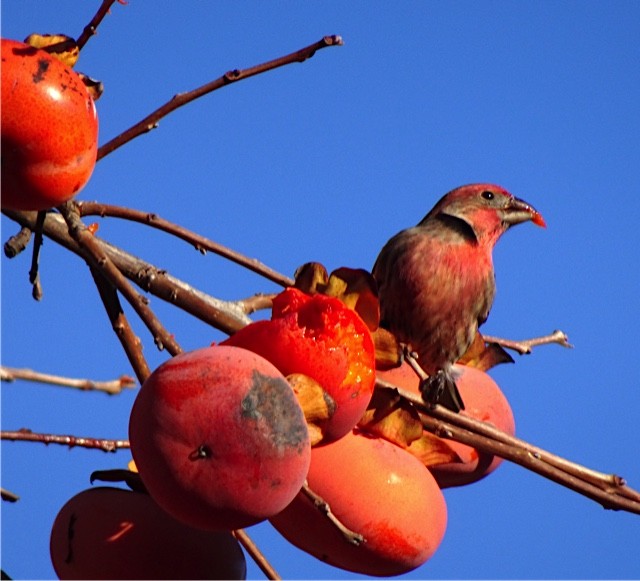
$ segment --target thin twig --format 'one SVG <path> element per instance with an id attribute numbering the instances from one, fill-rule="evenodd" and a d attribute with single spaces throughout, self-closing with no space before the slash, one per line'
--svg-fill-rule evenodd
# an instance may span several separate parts
<path id="1" fill-rule="evenodd" d="M 243 528 L 231 531 L 234 536 L 241 544 L 257 565 L 265 575 L 267 579 L 274 581 L 282 579 L 281 577 L 259 549 Z"/>
<path id="2" fill-rule="evenodd" d="M 77 204 L 81 217 L 96 215 L 102 217 L 115 217 L 145 224 L 175 236 L 191 244 L 201 253 L 209 251 L 228 259 L 282 286 L 290 286 L 294 284 L 294 280 L 268 267 L 256 259 L 251 258 L 176 224 L 160 217 L 156 214 L 124 207 L 89 201 L 81 201 Z"/>
<path id="3" fill-rule="evenodd" d="M 272 308 L 274 297 L 278 295 L 259 293 L 255 295 L 235 302 L 237 303 L 246 314 L 251 314 L 257 311 Z"/>
<path id="4" fill-rule="evenodd" d="M 1 497 L 3 501 L 13 502 L 17 502 L 20 498 L 18 495 L 4 488 L 0 488 Z"/>
<path id="5" fill-rule="evenodd" d="M 91 267 L 99 271 L 118 289 L 131 305 L 150 331 L 158 348 L 162 350 L 166 348 L 171 355 L 177 355 L 183 351 L 175 339 L 165 328 L 148 305 L 148 301 L 134 289 L 117 267 L 110 259 L 101 246 L 80 219 L 73 202 L 68 202 L 58 207 L 68 225 L 70 234 L 74 239 L 85 251 L 85 259 Z"/>
<path id="6" fill-rule="evenodd" d="M 89 23 L 85 27 L 75 43 L 79 49 L 83 48 L 90 38 L 96 34 L 98 26 L 109 12 L 111 7 L 116 1 L 116 0 L 103 0 L 98 10 Z M 117 0 L 118 2 L 122 4 L 122 0 Z"/>
<path id="7" fill-rule="evenodd" d="M 323 513 L 331 523 L 343 536 L 348 543 L 357 546 L 367 541 L 362 535 L 351 530 L 338 519 L 332 511 L 329 504 L 319 495 L 310 488 L 306 482 L 302 487 L 301 491 L 314 505 L 317 509 Z"/>
<path id="8" fill-rule="evenodd" d="M 172 304 L 217 329 L 229 334 L 233 333 L 251 322 L 240 306 L 236 303 L 215 298 L 193 287 L 185 282 L 105 241 L 94 235 L 96 242 L 107 256 L 126 277 L 147 292 Z M 51 214 L 45 223 L 44 235 L 81 257 L 85 259 L 85 250 L 70 236 L 67 225 L 59 214 Z M 33 229 L 35 223 L 36 213 L 3 209 L 2 213 L 22 226 Z"/>
<path id="9" fill-rule="evenodd" d="M 38 212 L 34 232 L 34 241 L 31 266 L 29 273 L 29 280 L 32 285 L 32 296 L 36 301 L 40 301 L 43 295 L 39 272 L 39 261 L 40 253 L 43 243 L 43 229 L 47 213 L 43 211 Z"/>
<path id="10" fill-rule="evenodd" d="M 72 435 L 62 435 L 37 433 L 25 428 L 14 431 L 0 431 L 0 438 L 3 440 L 16 441 L 37 442 L 45 444 L 56 444 L 71 447 L 81 447 L 93 449 L 98 449 L 107 452 L 114 452 L 120 449 L 128 449 L 130 446 L 128 440 L 101 439 L 90 437 L 80 437 Z"/>
<path id="11" fill-rule="evenodd" d="M 99 160 L 131 140 L 157 127 L 159 120 L 178 108 L 211 92 L 238 81 L 296 62 L 302 62 L 313 56 L 317 50 L 331 46 L 342 45 L 342 40 L 340 36 L 324 36 L 320 41 L 295 52 L 255 66 L 241 70 L 237 69 L 227 72 L 219 78 L 203 85 L 191 91 L 177 94 L 170 100 L 139 122 L 99 148 L 97 159 Z"/>
<path id="12" fill-rule="evenodd" d="M 8 239 L 4 246 L 4 252 L 6 257 L 10 259 L 14 258 L 26 249 L 31 239 L 32 231 L 28 228 L 22 227 L 19 232 Z"/>
<path id="13" fill-rule="evenodd" d="M 42 383 L 79 389 L 85 391 L 101 391 L 111 395 L 122 393 L 123 389 L 135 387 L 136 383 L 132 377 L 124 375 L 117 379 L 106 381 L 98 381 L 87 379 L 79 379 L 44 373 L 25 368 L 17 368 L 2 366 L 0 368 L 0 380 L 10 382 L 21 380 Z"/>
<path id="14" fill-rule="evenodd" d="M 138 380 L 142 385 L 149 376 L 151 371 L 142 351 L 142 343 L 133 330 L 123 310 L 116 290 L 102 274 L 94 268 L 90 268 L 91 273 L 113 329 L 121 344 Z"/>
<path id="15" fill-rule="evenodd" d="M 483 335 L 484 341 L 488 343 L 495 343 L 505 348 L 513 350 L 520 354 L 531 354 L 533 347 L 549 344 L 557 344 L 567 348 L 573 348 L 573 345 L 569 343 L 567 334 L 560 330 L 555 330 L 552 334 L 521 341 L 517 341 L 491 336 Z"/>

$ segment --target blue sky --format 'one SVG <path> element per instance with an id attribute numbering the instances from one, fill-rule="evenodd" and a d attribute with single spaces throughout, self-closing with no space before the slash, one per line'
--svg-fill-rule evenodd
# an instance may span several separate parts
<path id="1" fill-rule="evenodd" d="M 638 335 L 640 324 L 640 197 L 637 190 L 640 161 L 640 5 L 635 2 L 276 2 L 131 2 L 126 6 L 116 5 L 83 51 L 77 69 L 105 82 L 105 96 L 97 103 L 103 144 L 179 92 L 191 89 L 231 69 L 247 67 L 293 51 L 332 33 L 343 35 L 345 46 L 321 50 L 313 59 L 229 86 L 169 115 L 157 128 L 102 159 L 81 196 L 158 213 L 289 275 L 303 262 L 318 260 L 331 269 L 341 266 L 370 268 L 382 244 L 395 232 L 418 221 L 445 192 L 466 182 L 495 181 L 536 206 L 547 220 L 547 231 L 526 224 L 508 232 L 495 249 L 498 295 L 485 332 L 518 339 L 564 329 L 576 349 L 547 346 L 491 373 L 512 403 L 519 437 L 596 469 L 620 474 L 640 489 Z M 640 517 L 609 510 L 517 466 L 504 464 L 494 475 L 474 485 L 445 491 L 450 518 L 444 542 L 432 560 L 405 578 L 639 578 L 640 564 L 633 547 L 640 534 Z M 29 254 L 2 262 L 2 363 L 70 376 L 108 379 L 130 372 L 83 261 L 47 241 L 41 259 L 44 301 L 33 302 L 28 281 Z M 2 442 L 2 485 L 22 496 L 18 504 L 2 504 L 2 568 L 16 578 L 51 578 L 47 538 L 54 516 L 70 496 L 89 486 L 89 474 L 96 469 L 126 466 L 130 456 L 23 443 Z M 2 428 L 124 439 L 134 391 L 115 397 L 18 382 L 2 386 Z M 277 289 L 273 284 L 209 254 L 204 257 L 183 243 L 139 226 L 103 219 L 98 234 L 213 295 L 230 300 Z M 12 0 L 2 3 L 2 36 L 21 40 L 32 32 L 62 32 L 78 37 L 99 2 Z M 267 523 L 248 530 L 283 577 L 293 578 L 354 578 L 290 547 Z M 223 335 L 153 298 L 150 305 L 186 350 L 203 346 Z M 152 368 L 166 359 L 131 312 Z M 14 223 L 2 217 L 2 241 L 17 230 Z M 262 577 L 250 564 L 250 577 Z"/>

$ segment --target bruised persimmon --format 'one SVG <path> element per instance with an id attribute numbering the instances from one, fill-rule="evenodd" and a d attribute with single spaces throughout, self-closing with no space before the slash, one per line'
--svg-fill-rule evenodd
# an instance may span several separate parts
<path id="1" fill-rule="evenodd" d="M 131 450 L 140 477 L 154 500 L 172 515 L 190 525 L 210 530 L 242 528 L 266 519 L 284 508 L 300 489 L 306 477 L 310 459 L 310 441 L 303 413 L 288 382 L 272 364 L 258 355 L 240 347 L 214 346 L 180 354 L 167 361 L 155 370 L 143 384 L 132 409 L 129 427 Z"/>
<path id="2" fill-rule="evenodd" d="M 373 342 L 368 327 L 358 314 L 336 298 L 320 294 L 309 295 L 295 288 L 288 288 L 273 300 L 272 320 L 255 322 L 239 330 L 222 344 L 240 346 L 259 354 L 274 364 L 284 375 L 299 374 L 307 375 L 320 384 L 335 405 L 335 410 L 329 419 L 319 424 L 326 442 L 336 440 L 351 430 L 363 414 L 371 398 L 375 381 L 375 355 Z"/>
<path id="3" fill-rule="evenodd" d="M 75 196 L 89 180 L 96 162 L 98 131 L 98 120 L 94 102 L 80 77 L 69 67 L 47 52 L 14 40 L 1 39 L 1 96 L 2 208 L 18 210 L 44 210 L 59 205 Z"/>
<path id="4" fill-rule="evenodd" d="M 148 494 L 110 487 L 98 487 L 85 490 L 68 500 L 56 517 L 50 534 L 50 555 L 56 574 L 63 579 L 246 579 L 246 562 L 243 552 L 235 538 L 228 532 L 204 531 L 190 527 L 176 520 L 158 506 Z"/>
<path id="5" fill-rule="evenodd" d="M 363 536 L 366 542 L 358 545 L 351 544 L 302 491 L 285 510 L 270 519 L 271 524 L 292 544 L 328 564 L 364 575 L 387 576 L 403 574 L 420 566 L 434 554 L 443 539 L 447 520 L 447 511 L 444 497 L 432 475 L 419 460 L 404 450 L 381 438 L 372 438 L 354 429 L 338 441 L 313 448 L 308 480 L 309 487 L 328 503 L 334 515 L 350 530 Z"/>

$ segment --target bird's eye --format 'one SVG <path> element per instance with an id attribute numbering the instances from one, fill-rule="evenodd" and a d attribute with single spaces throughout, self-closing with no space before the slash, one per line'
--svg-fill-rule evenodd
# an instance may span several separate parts
<path id="1" fill-rule="evenodd" d="M 494 199 L 495 195 L 493 192 L 486 190 L 481 193 L 481 195 L 484 199 L 489 200 L 490 200 Z"/>

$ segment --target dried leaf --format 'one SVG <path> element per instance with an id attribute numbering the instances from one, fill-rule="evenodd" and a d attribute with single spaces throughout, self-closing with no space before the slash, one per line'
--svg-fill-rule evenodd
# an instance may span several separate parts
<path id="1" fill-rule="evenodd" d="M 375 346 L 376 368 L 383 370 L 398 367 L 402 362 L 402 350 L 398 342 L 393 334 L 387 330 L 382 328 L 377 328 L 372 334 Z"/>
<path id="2" fill-rule="evenodd" d="M 499 364 L 506 363 L 514 363 L 513 358 L 500 345 L 492 343 L 486 343 L 480 332 L 477 332 L 474 341 L 467 351 L 457 362 L 483 371 L 487 371 Z"/>
<path id="3" fill-rule="evenodd" d="M 32 47 L 44 50 L 68 66 L 73 67 L 77 62 L 79 55 L 79 48 L 73 38 L 66 35 L 58 34 L 39 34 L 35 33 L 28 36 L 24 42 Z"/>
<path id="4" fill-rule="evenodd" d="M 354 269 L 346 267 L 342 267 L 333 271 L 330 275 L 325 294 L 339 298 L 348 306 L 357 312 L 372 332 L 379 327 L 380 319 L 380 309 L 377 294 L 377 287 L 375 281 L 370 273 L 363 269 Z"/>
<path id="5" fill-rule="evenodd" d="M 324 437 L 322 426 L 324 422 L 332 417 L 336 409 L 336 405 L 333 399 L 322 387 L 319 383 L 309 376 L 299 373 L 288 375 L 287 379 L 292 388 L 303 411 L 307 425 L 312 446 L 316 445 L 322 441 Z"/>
<path id="6" fill-rule="evenodd" d="M 338 298 L 350 308 L 358 313 L 372 332 L 379 327 L 380 312 L 376 284 L 371 274 L 363 269 L 354 269 L 346 267 L 342 267 L 335 270 L 329 275 L 326 269 L 321 263 L 309 262 L 298 268 L 295 274 L 295 287 L 309 294 L 318 293 Z"/>
<path id="7" fill-rule="evenodd" d="M 435 466 L 443 464 L 463 462 L 462 460 L 453 448 L 448 445 L 447 441 L 425 430 L 419 439 L 413 441 L 406 450 L 416 457 L 427 467 Z"/>
<path id="8" fill-rule="evenodd" d="M 89 94 L 95 103 L 102 95 L 104 90 L 104 86 L 102 82 L 92 78 L 82 73 L 77 72 L 78 75 L 84 84 Z"/>
<path id="9" fill-rule="evenodd" d="M 358 427 L 369 433 L 383 438 L 403 448 L 407 448 L 413 441 L 421 438 L 423 429 L 419 416 L 413 407 L 397 394 L 394 389 L 376 388 L 374 394 L 367 410 L 359 422 Z"/>
<path id="10" fill-rule="evenodd" d="M 132 490 L 139 492 L 147 492 L 146 488 L 144 485 L 138 472 L 125 469 L 112 469 L 108 470 L 102 470 L 91 472 L 90 481 L 92 483 L 97 480 L 103 482 L 124 482 Z"/>
<path id="11" fill-rule="evenodd" d="M 329 278 L 328 272 L 322 264 L 315 262 L 308 262 L 297 269 L 294 276 L 295 280 L 294 287 L 308 294 L 314 294 L 318 292 L 322 293 L 328 282 Z"/>

